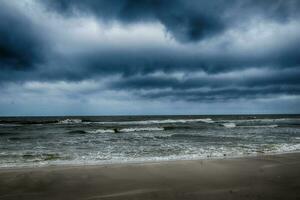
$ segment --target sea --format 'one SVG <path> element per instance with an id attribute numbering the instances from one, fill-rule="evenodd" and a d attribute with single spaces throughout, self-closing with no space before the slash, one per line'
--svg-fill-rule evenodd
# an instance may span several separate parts
<path id="1" fill-rule="evenodd" d="M 176 160 L 184 160 L 226 158 L 296 152 L 300 150 L 300 115 L 214 115 L 182 116 L 77 116 L 55 117 L 0 117 L 0 168 L 13 167 L 34 167 L 58 165 L 86 165 L 120 163 L 137 163 Z"/>

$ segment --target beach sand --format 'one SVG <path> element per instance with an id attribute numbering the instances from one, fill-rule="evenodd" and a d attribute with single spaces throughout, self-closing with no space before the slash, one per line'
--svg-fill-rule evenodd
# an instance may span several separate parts
<path id="1" fill-rule="evenodd" d="M 237 158 L 217 160 L 175 161 L 156 163 L 130 164 L 118 164 L 94 166 L 61 166 L 15 169 L 0 169 L 0 200 L 19 199 L 31 200 L 40 199 L 84 199 L 88 200 L 107 199 L 140 199 L 144 200 L 151 199 L 165 200 L 170 199 L 205 199 L 203 200 L 215 199 L 219 200 L 226 199 L 300 199 L 300 153 L 290 153 L 292 154 L 268 155 L 245 158 Z"/>

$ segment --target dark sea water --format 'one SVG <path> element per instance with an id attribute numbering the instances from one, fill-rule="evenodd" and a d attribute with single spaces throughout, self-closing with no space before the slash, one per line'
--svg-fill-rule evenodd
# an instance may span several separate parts
<path id="1" fill-rule="evenodd" d="M 148 116 L 96 117 L 23 117 L 0 118 L 0 167 L 10 167 L 54 165 L 69 164 L 73 165 L 111 163 L 156 161 L 188 159 L 219 158 L 254 155 L 268 153 L 278 153 L 300 151 L 300 115 L 248 115 L 239 116 Z"/>

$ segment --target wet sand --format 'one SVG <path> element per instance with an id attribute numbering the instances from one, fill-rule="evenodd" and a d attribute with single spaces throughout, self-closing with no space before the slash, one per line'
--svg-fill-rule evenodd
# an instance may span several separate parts
<path id="1" fill-rule="evenodd" d="M 54 199 L 58 200 L 63 199 L 84 199 L 88 200 L 107 199 L 140 199 L 144 200 L 151 199 L 163 200 L 174 199 L 205 199 L 203 200 L 216 199 L 218 200 L 227 199 L 300 199 L 300 153 L 294 153 L 292 154 L 268 155 L 246 158 L 241 158 L 217 160 L 175 161 L 156 163 L 132 164 L 120 164 L 96 166 L 59 166 L 21 169 L 0 169 L 0 200 L 21 199 L 29 200 L 42 199 Z"/>

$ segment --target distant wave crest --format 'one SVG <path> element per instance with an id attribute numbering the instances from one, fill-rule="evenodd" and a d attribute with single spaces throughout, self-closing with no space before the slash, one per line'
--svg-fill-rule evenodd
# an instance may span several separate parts
<path id="1" fill-rule="evenodd" d="M 116 131 L 112 129 L 99 129 L 95 130 L 85 131 L 88 133 L 96 134 L 99 133 L 115 133 Z"/>
<path id="2" fill-rule="evenodd" d="M 128 128 L 120 129 L 120 132 L 130 132 L 145 131 L 163 131 L 164 129 L 165 128 L 157 127 L 143 127 L 139 128 Z"/>
<path id="3" fill-rule="evenodd" d="M 80 119 L 63 119 L 65 120 L 61 120 L 57 123 L 62 124 L 75 124 L 82 123 L 82 120 Z"/>
<path id="4" fill-rule="evenodd" d="M 134 127 L 132 128 L 126 128 L 116 129 L 118 128 L 112 129 L 100 129 L 85 131 L 87 133 L 97 134 L 98 133 L 114 133 L 129 132 L 133 132 L 150 131 L 162 131 L 165 129 L 161 127 Z"/>
<path id="5" fill-rule="evenodd" d="M 237 125 L 234 123 L 224 123 L 221 125 L 227 128 L 236 128 L 234 127 L 242 128 L 275 128 L 280 127 L 276 124 L 268 125 L 244 125 L 246 126 L 242 125 Z"/>
<path id="6" fill-rule="evenodd" d="M 247 128 L 275 128 L 280 127 L 276 124 L 271 124 L 273 125 L 260 125 L 246 126 L 240 126 L 238 127 Z"/>
<path id="7" fill-rule="evenodd" d="M 165 124 L 182 123 L 188 123 L 197 122 L 210 123 L 214 123 L 214 121 L 210 118 L 205 118 L 201 119 L 175 119 L 157 120 L 152 120 L 134 121 L 130 121 L 106 122 L 96 122 L 94 123 L 103 124 L 115 124 L 128 125 L 133 124 L 138 125 L 142 125 L 159 124 Z"/>
<path id="8" fill-rule="evenodd" d="M 224 127 L 229 128 L 235 128 L 236 126 L 236 124 L 234 123 L 226 123 L 222 124 Z"/>

